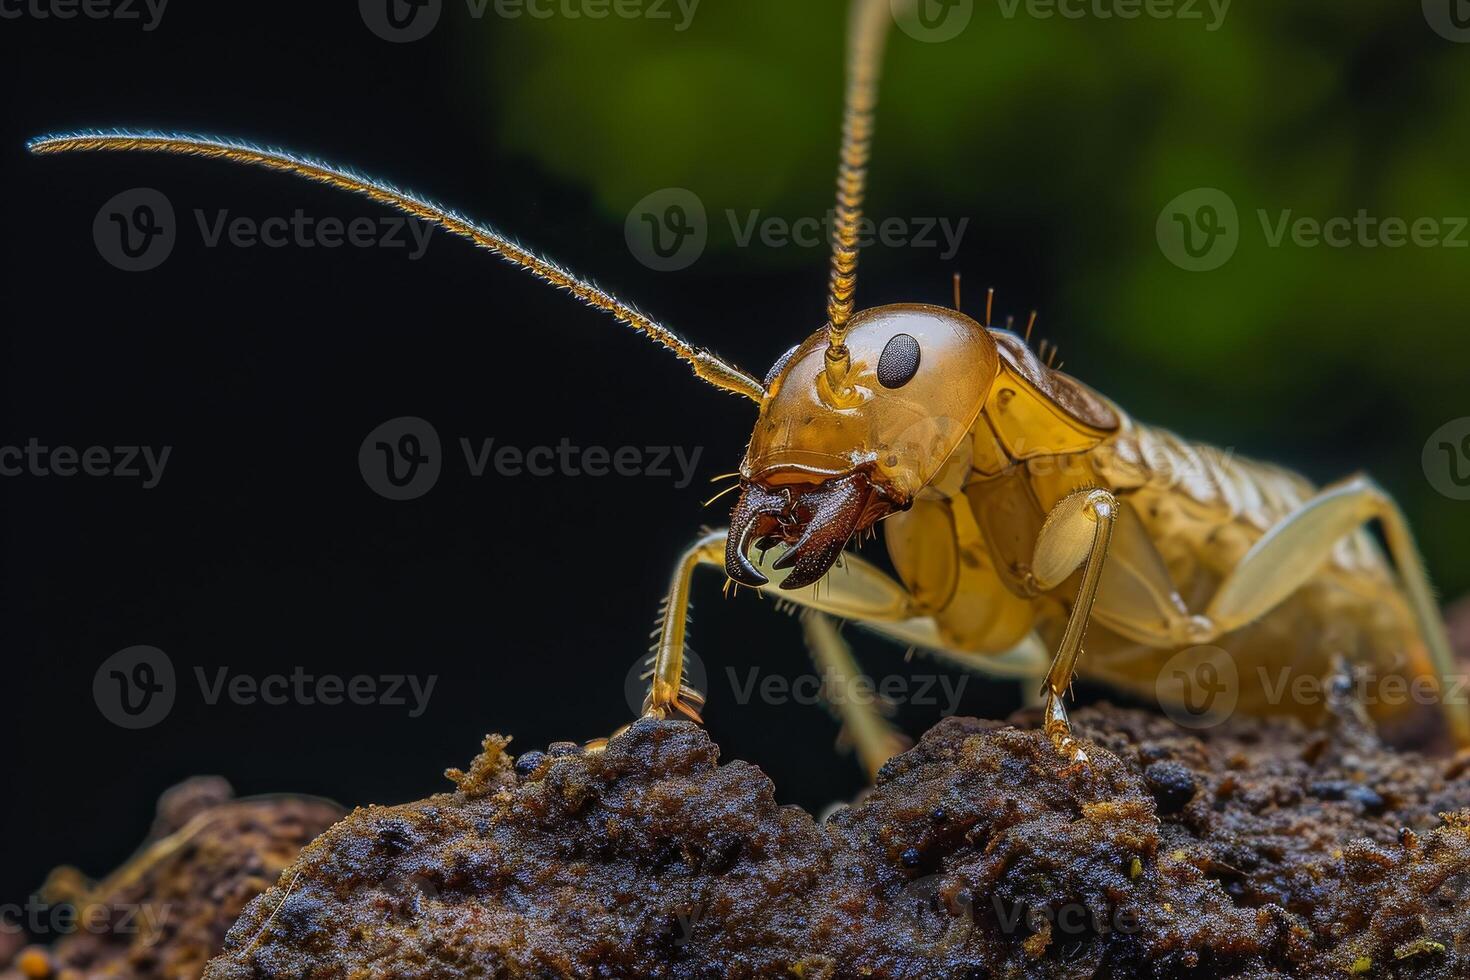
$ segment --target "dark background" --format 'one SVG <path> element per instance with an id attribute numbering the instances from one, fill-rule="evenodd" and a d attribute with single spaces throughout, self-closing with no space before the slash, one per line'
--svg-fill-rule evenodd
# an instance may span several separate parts
<path id="1" fill-rule="evenodd" d="M 386 210 L 327 188 L 221 163 L 147 156 L 26 157 L 23 139 L 48 131 L 115 125 L 206 131 L 284 145 L 400 182 L 523 238 L 757 374 L 823 319 L 823 250 L 735 246 L 720 216 L 726 208 L 797 218 L 827 209 L 840 97 L 841 4 L 705 0 L 687 32 L 652 23 L 473 19 L 453 0 L 428 39 L 391 45 L 368 31 L 354 4 L 233 5 L 172 0 L 156 30 L 117 20 L 2 19 L 5 317 L 0 445 L 172 446 L 161 485 L 101 477 L 0 478 L 6 786 L 0 901 L 21 901 L 58 862 L 103 875 L 143 837 L 158 792 L 192 773 L 222 773 L 242 794 L 300 790 L 355 804 L 404 802 L 448 787 L 439 772 L 468 761 L 485 731 L 513 733 L 519 750 L 607 734 L 631 717 L 623 692 L 679 550 L 727 507 L 701 508 L 709 478 L 737 467 L 753 408 L 705 387 L 653 345 L 462 242 L 436 232 L 422 261 L 382 248 L 205 248 L 192 210 L 248 216 L 382 217 Z M 1304 3 L 1232 12 L 1218 32 L 1182 23 L 1006 20 L 987 6 L 961 39 L 929 45 L 896 34 L 876 161 L 873 213 L 972 220 L 959 255 L 946 263 L 931 248 L 866 251 L 860 302 L 947 301 L 951 271 L 965 272 L 972 312 L 993 283 L 1004 313 L 1042 309 L 1042 334 L 1059 342 L 1068 368 L 1142 417 L 1327 480 L 1365 466 L 1404 500 L 1446 594 L 1470 588 L 1466 507 L 1436 493 L 1419 465 L 1425 439 L 1465 410 L 1466 250 L 1267 249 L 1257 228 L 1222 270 L 1188 274 L 1166 261 L 1154 239 L 1154 219 L 1173 196 L 1198 185 L 1228 188 L 1249 223 L 1256 207 L 1310 214 L 1467 215 L 1467 47 L 1436 36 L 1413 5 Z M 837 725 L 818 707 L 735 703 L 725 668 L 791 676 L 807 669 L 797 624 L 749 595 L 722 602 L 717 573 L 698 580 L 693 643 L 713 674 L 707 719 L 726 756 L 759 762 L 783 799 L 818 809 L 862 784 L 856 764 L 831 750 Z M 701 447 L 697 481 L 681 491 L 668 478 L 469 477 L 458 438 L 519 445 Z M 223 667 L 253 674 L 437 674 L 427 713 L 410 719 L 407 707 L 205 704 L 193 674 Z M 694 189 L 713 215 L 710 249 L 688 270 L 656 273 L 629 253 L 622 224 L 636 200 L 669 185 Z M 425 497 L 394 503 L 371 492 L 357 466 L 358 445 L 377 424 L 401 415 L 429 419 L 445 443 L 444 475 Z M 93 241 L 92 218 L 112 195 L 141 185 L 163 191 L 179 214 L 179 244 L 157 270 L 128 274 L 105 263 Z M 178 702 L 164 722 L 140 732 L 112 726 L 92 698 L 92 675 L 110 654 L 138 643 L 166 650 L 179 674 Z M 972 678 L 961 710 L 993 714 L 1015 707 L 1015 685 Z M 857 652 L 873 675 L 934 672 L 861 635 Z M 902 721 L 917 734 L 938 712 L 911 706 Z"/>

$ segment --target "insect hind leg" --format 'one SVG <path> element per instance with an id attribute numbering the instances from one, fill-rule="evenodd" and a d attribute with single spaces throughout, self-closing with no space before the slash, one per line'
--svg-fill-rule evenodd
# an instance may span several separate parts
<path id="1" fill-rule="evenodd" d="M 905 750 L 910 743 L 887 719 L 888 706 L 870 689 L 863 689 L 861 671 L 853 657 L 850 648 L 839 632 L 837 622 L 818 610 L 807 609 L 800 617 L 807 646 L 822 681 L 824 699 L 842 724 L 842 741 L 854 749 L 871 783 L 876 780 L 879 769 L 891 758 Z"/>
<path id="2" fill-rule="evenodd" d="M 1470 716 L 1458 684 L 1461 680 L 1430 582 L 1406 519 L 1392 498 L 1367 476 L 1357 476 L 1326 488 L 1273 528 L 1254 545 L 1219 588 L 1206 613 L 1222 633 L 1244 626 L 1276 606 L 1326 563 L 1339 541 L 1374 519 L 1381 523 L 1391 556 L 1428 657 L 1427 670 L 1432 671 L 1439 686 L 1440 707 L 1448 730 L 1459 746 L 1470 746 Z"/>

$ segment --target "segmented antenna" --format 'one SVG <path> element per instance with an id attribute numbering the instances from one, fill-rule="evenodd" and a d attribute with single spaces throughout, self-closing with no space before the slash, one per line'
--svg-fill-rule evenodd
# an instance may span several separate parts
<path id="1" fill-rule="evenodd" d="M 884 49 L 893 12 L 891 0 L 853 0 L 848 29 L 845 104 L 838 173 L 834 233 L 827 310 L 829 324 L 826 369 L 827 382 L 835 393 L 844 390 L 849 361 L 845 338 L 854 305 L 858 259 L 858 241 Z"/>
<path id="2" fill-rule="evenodd" d="M 292 174 L 366 196 L 467 239 L 640 332 L 691 364 L 695 374 L 716 387 L 761 402 L 765 393 L 762 383 L 737 367 L 705 349 L 693 347 L 680 336 L 604 290 L 490 228 L 390 184 L 321 161 L 247 143 L 198 135 L 115 130 L 51 135 L 28 140 L 27 148 L 37 154 L 96 151 L 135 151 L 218 158 Z"/>

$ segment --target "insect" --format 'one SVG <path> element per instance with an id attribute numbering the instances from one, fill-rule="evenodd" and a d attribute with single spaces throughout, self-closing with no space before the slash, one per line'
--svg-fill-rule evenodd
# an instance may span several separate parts
<path id="1" fill-rule="evenodd" d="M 772 590 L 804 608 L 807 642 L 819 666 L 850 672 L 852 659 L 832 620 L 854 621 L 903 644 L 925 648 L 974 670 L 1039 683 L 1045 729 L 1059 752 L 1084 765 L 1086 755 L 1071 733 L 1064 702 L 1086 646 L 1088 675 L 1118 687 L 1192 706 L 1225 687 L 1246 711 L 1321 714 L 1307 699 L 1281 695 L 1278 667 L 1316 679 L 1330 675 L 1329 651 L 1387 676 L 1427 682 L 1440 697 L 1446 728 L 1461 745 L 1470 744 L 1470 716 L 1450 703 L 1453 661 L 1431 587 L 1402 512 L 1370 479 L 1360 475 L 1320 490 L 1286 470 L 1239 459 L 1133 420 L 1120 407 L 1031 351 L 1029 336 L 991 326 L 991 298 L 981 322 L 955 309 L 913 303 L 856 310 L 858 241 L 884 48 L 893 13 L 887 0 L 855 0 L 850 12 L 845 100 L 826 323 L 778 360 L 762 380 L 684 339 L 628 304 L 497 232 L 395 187 L 319 161 L 235 141 L 143 131 L 95 131 L 40 137 L 28 145 L 36 153 L 121 150 L 213 157 L 282 171 L 359 193 L 462 236 L 648 336 L 688 363 L 700 379 L 759 406 L 728 528 L 703 534 L 685 550 L 674 571 L 653 649 L 646 716 L 699 718 L 703 697 L 683 682 L 691 580 L 702 565 L 723 568 L 728 586 Z M 873 771 L 895 750 L 895 734 L 871 705 L 841 707 L 865 764 Z M 880 525 L 896 578 L 845 549 Z M 1381 703 L 1380 721 L 1401 721 L 1412 712 Z M 1373 520 L 1382 524 L 1387 554 L 1364 529 Z"/>

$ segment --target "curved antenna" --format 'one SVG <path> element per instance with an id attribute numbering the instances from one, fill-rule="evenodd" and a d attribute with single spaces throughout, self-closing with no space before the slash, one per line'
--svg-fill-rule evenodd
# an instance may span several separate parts
<path id="1" fill-rule="evenodd" d="M 394 186 L 323 162 L 244 142 L 193 135 L 119 130 L 50 135 L 29 140 L 26 148 L 37 154 L 97 151 L 135 151 L 218 158 L 289 173 L 366 196 L 467 239 L 527 271 L 543 281 L 568 292 L 586 304 L 607 313 L 665 347 L 690 364 L 696 375 L 718 388 L 761 402 L 766 392 L 760 382 L 742 370 L 705 349 L 692 346 L 680 336 L 599 287 L 487 227 Z"/>
<path id="2" fill-rule="evenodd" d="M 890 22 L 894 15 L 894 0 L 854 0 L 849 14 L 844 115 L 837 181 L 837 197 L 827 309 L 828 319 L 828 345 L 826 355 L 826 376 L 833 393 L 844 390 L 849 361 L 845 338 L 854 303 L 858 257 L 858 239 L 870 156 L 882 61 Z"/>

